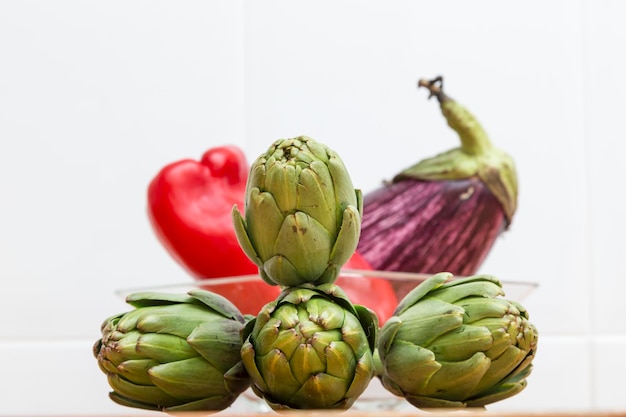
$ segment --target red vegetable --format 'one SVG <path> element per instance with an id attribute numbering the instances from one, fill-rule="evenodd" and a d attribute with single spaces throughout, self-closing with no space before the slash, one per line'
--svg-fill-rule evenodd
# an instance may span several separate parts
<path id="1" fill-rule="evenodd" d="M 239 246 L 232 222 L 231 211 L 234 204 L 243 207 L 249 166 L 242 150 L 235 146 L 224 146 L 209 149 L 199 161 L 187 159 L 171 163 L 160 170 L 148 186 L 148 217 L 155 233 L 170 255 L 197 280 L 257 274 L 259 269 L 248 258 Z M 390 284 L 382 279 L 359 277 L 350 278 L 340 277 L 337 281 L 354 303 L 365 305 L 375 311 L 380 317 L 381 322 L 390 316 L 397 303 L 396 297 Z M 208 285 L 207 289 L 228 297 L 245 314 L 257 314 L 262 306 L 276 298 L 280 292 L 280 287 L 270 285 L 260 280 L 214 285 Z M 355 269 L 373 269 L 364 259 L 355 254 L 344 267 Z"/>
<path id="2" fill-rule="evenodd" d="M 158 238 L 172 256 L 197 279 L 204 279 L 257 273 L 257 268 L 251 264 L 239 245 L 232 226 L 231 211 L 235 203 L 242 205 L 249 167 L 243 151 L 235 146 L 223 146 L 213 148 L 204 153 L 200 161 L 187 159 L 171 163 L 161 169 L 151 182 L 148 189 L 148 213 L 151 224 Z"/>
<path id="3" fill-rule="evenodd" d="M 243 205 L 243 199 L 249 167 L 242 150 L 235 146 L 223 146 L 209 149 L 199 161 L 187 159 L 171 163 L 160 170 L 148 186 L 148 217 L 155 233 L 170 255 L 196 279 L 202 279 L 256 274 L 258 270 L 241 250 L 235 235 L 231 218 L 231 209 L 235 203 Z M 206 288 L 229 298 L 245 314 L 256 314 L 265 303 L 279 295 L 280 289 L 260 281 L 213 285 Z"/>
<path id="4" fill-rule="evenodd" d="M 378 317 L 381 326 L 391 317 L 398 303 L 398 298 L 392 285 L 387 280 L 380 278 L 344 274 L 340 274 L 335 283 L 344 290 L 353 303 L 363 305 L 375 311 Z M 373 270 L 372 266 L 356 251 L 344 266 L 345 269 L 364 270 Z"/>

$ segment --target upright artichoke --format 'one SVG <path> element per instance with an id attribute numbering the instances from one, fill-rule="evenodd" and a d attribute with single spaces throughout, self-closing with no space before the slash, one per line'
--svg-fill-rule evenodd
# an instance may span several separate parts
<path id="1" fill-rule="evenodd" d="M 255 319 L 249 322 L 243 333 L 245 340 L 241 351 L 242 361 L 252 380 L 252 390 L 274 409 L 348 409 L 366 388 L 374 374 L 373 353 L 377 337 L 378 321 L 375 314 L 365 307 L 352 305 L 340 288 L 334 284 L 323 284 L 317 287 L 310 285 L 286 288 L 275 301 L 266 305 Z"/>
<path id="2" fill-rule="evenodd" d="M 381 331 L 377 349 L 382 363 L 382 383 L 390 392 L 404 397 L 412 404 L 420 408 L 465 407 L 478 407 L 513 396 L 525 388 L 537 346 L 538 331 L 528 320 L 527 311 L 517 303 L 496 297 L 504 294 L 498 279 L 487 276 L 475 276 L 448 281 L 453 275 L 448 273 L 439 273 L 426 280 L 407 295 L 398 306 L 394 316 L 386 322 Z"/>
<path id="3" fill-rule="evenodd" d="M 360 235 L 362 204 L 360 191 L 355 189 L 343 162 L 336 153 L 324 145 L 308 137 L 302 136 L 292 139 L 281 139 L 274 142 L 267 151 L 256 159 L 251 168 L 245 196 L 245 220 L 236 206 L 233 210 L 234 227 L 240 244 L 247 256 L 258 266 L 261 277 L 272 285 L 295 286 L 305 283 L 317 285 L 334 281 L 343 265 L 355 251 Z"/>
<path id="4" fill-rule="evenodd" d="M 146 409 L 174 411 L 210 410 L 219 411 L 231 405 L 241 392 L 249 387 L 250 382 L 241 363 L 239 351 L 241 347 L 240 331 L 244 325 L 244 318 L 228 300 L 216 294 L 202 290 L 194 290 L 185 295 L 165 294 L 149 292 L 131 294 L 126 301 L 136 309 L 106 319 L 102 326 L 102 338 L 95 343 L 94 352 L 101 370 L 107 375 L 109 384 L 113 389 L 109 398 L 122 405 Z"/>

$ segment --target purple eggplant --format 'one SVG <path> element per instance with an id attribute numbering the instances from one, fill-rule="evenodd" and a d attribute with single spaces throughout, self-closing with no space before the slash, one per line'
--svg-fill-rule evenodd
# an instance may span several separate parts
<path id="1" fill-rule="evenodd" d="M 506 153 L 492 145 L 485 131 L 470 112 L 443 92 L 443 79 L 439 77 L 433 80 L 420 80 L 418 86 L 426 88 L 438 99 L 442 113 L 450 126 L 460 136 L 461 146 L 422 161 L 400 172 L 392 180 L 364 195 L 361 235 L 357 250 L 373 267 L 380 270 L 422 273 L 436 273 L 444 271 L 461 276 L 474 275 L 487 256 L 498 236 L 510 227 L 517 205 L 517 175 L 513 159 Z"/>

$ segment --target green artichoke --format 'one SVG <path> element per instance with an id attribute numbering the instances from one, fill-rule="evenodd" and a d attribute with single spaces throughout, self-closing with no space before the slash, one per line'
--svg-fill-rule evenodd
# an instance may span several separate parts
<path id="1" fill-rule="evenodd" d="M 358 243 L 361 227 L 362 202 L 360 190 L 356 190 L 340 157 L 324 145 L 308 137 L 302 136 L 297 138 L 277 140 L 252 164 L 245 194 L 245 220 L 236 206 L 233 210 L 234 227 L 240 245 L 248 257 L 258 266 L 261 277 L 271 285 L 296 286 L 305 283 L 316 285 L 333 282 L 337 277 L 341 268 L 353 254 Z"/>
<path id="2" fill-rule="evenodd" d="M 241 351 L 242 361 L 252 381 L 252 389 L 260 397 L 265 399 L 272 409 L 348 409 L 367 387 L 375 372 L 373 353 L 375 348 L 378 326 L 377 316 L 365 307 L 351 304 L 343 291 L 333 283 L 316 286 L 291 287 L 284 290 L 275 301 L 266 305 L 255 319 L 249 322 L 243 333 L 244 343 Z"/>
<path id="3" fill-rule="evenodd" d="M 496 297 L 504 295 L 500 283 L 496 278 L 488 276 L 475 276 L 451 280 L 453 274 L 441 273 L 429 278 L 410 292 L 399 304 L 393 317 L 386 322 L 381 330 L 378 345 L 378 350 L 382 364 L 382 384 L 393 394 L 404 397 L 413 405 L 420 408 L 479 407 L 513 396 L 525 388 L 526 378 L 530 373 L 537 346 L 538 332 L 528 320 L 528 312 L 517 303 Z"/>
<path id="4" fill-rule="evenodd" d="M 136 293 L 128 296 L 126 301 L 136 309 L 109 318 L 102 324 L 102 338 L 95 343 L 94 352 L 101 370 L 107 375 L 109 384 L 113 389 L 109 398 L 122 405 L 145 409 L 175 411 L 210 410 L 219 411 L 231 405 L 241 392 L 248 388 L 250 383 L 240 358 L 241 341 L 240 333 L 245 323 L 244 318 L 234 305 L 221 296 L 205 290 L 194 290 L 185 295 L 166 294 L 151 292 Z"/>

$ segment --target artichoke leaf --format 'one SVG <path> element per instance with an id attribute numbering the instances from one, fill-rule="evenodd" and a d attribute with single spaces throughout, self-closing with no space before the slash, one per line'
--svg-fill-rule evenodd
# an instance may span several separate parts
<path id="1" fill-rule="evenodd" d="M 317 351 L 318 355 L 325 355 L 326 351 L 330 344 L 334 342 L 339 343 L 346 343 L 344 342 L 339 342 L 341 339 L 341 333 L 340 329 L 331 329 L 317 332 L 311 337 L 309 342 L 313 348 Z M 329 373 L 333 374 L 332 372 Z"/>
<path id="2" fill-rule="evenodd" d="M 290 367 L 294 376 L 300 385 L 303 385 L 311 375 L 315 375 L 324 372 L 326 369 L 325 356 L 321 358 L 310 344 L 305 344 L 303 343 L 298 346 L 293 353 L 292 357 L 289 360 Z"/>
<path id="3" fill-rule="evenodd" d="M 464 309 L 464 323 L 468 324 L 473 323 L 477 325 L 481 324 L 480 320 L 488 318 L 501 318 L 510 310 L 510 304 L 507 300 L 499 298 L 473 297 L 464 300 L 458 304 L 458 305 Z"/>
<path id="4" fill-rule="evenodd" d="M 162 363 L 174 361 L 178 361 L 199 356 L 197 352 L 187 344 L 186 340 L 177 336 L 165 334 L 148 333 L 141 335 L 137 341 L 135 348 L 135 352 L 145 358 L 150 358 Z"/>
<path id="5" fill-rule="evenodd" d="M 137 328 L 137 323 L 145 314 L 142 308 L 129 311 L 120 317 L 116 322 L 113 328 L 113 332 L 120 332 L 120 334 L 129 333 Z M 150 310 L 155 307 L 146 307 L 144 308 Z M 114 340 L 120 338 L 113 336 L 111 336 Z M 111 329 L 107 333 L 112 334 Z"/>
<path id="6" fill-rule="evenodd" d="M 124 396 L 114 391 L 109 393 L 109 398 L 114 402 L 122 406 L 148 410 L 157 411 L 162 411 L 163 407 L 157 404 L 138 401 L 132 399 Z"/>
<path id="7" fill-rule="evenodd" d="M 321 143 L 313 140 L 309 137 L 303 136 L 305 137 L 301 137 L 307 141 L 307 147 L 308 151 L 318 159 L 326 163 L 328 163 L 330 157 L 328 149 Z"/>
<path id="8" fill-rule="evenodd" d="M 301 277 L 309 282 L 316 282 L 327 267 L 333 236 L 315 219 L 303 212 L 299 211 L 286 216 L 277 236 L 273 249 L 274 253 L 284 256 L 293 265 L 297 265 L 296 269 Z M 297 285 L 297 283 L 289 285 Z"/>
<path id="9" fill-rule="evenodd" d="M 274 343 L 279 336 L 280 332 L 281 321 L 276 318 L 270 318 L 264 326 L 255 334 L 254 341 L 255 347 L 257 345 L 256 352 L 259 356 L 263 356 L 269 353 L 274 348 Z"/>
<path id="10" fill-rule="evenodd" d="M 248 338 L 252 333 L 255 327 L 258 317 L 259 316 L 257 316 L 246 322 L 240 333 L 240 337 L 242 341 L 246 341 Z M 260 311 L 259 315 L 264 314 L 264 311 L 266 311 L 267 305 L 265 308 Z"/>
<path id="11" fill-rule="evenodd" d="M 350 380 L 354 374 L 357 361 L 353 351 L 348 344 L 342 341 L 334 341 L 327 346 L 323 353 L 326 358 L 326 373 L 333 376 L 347 380 Z"/>
<path id="12" fill-rule="evenodd" d="M 463 299 L 470 297 L 481 297 L 494 298 L 498 296 L 505 295 L 499 280 L 494 277 L 485 275 L 474 276 L 456 279 L 449 282 L 444 285 L 436 291 L 434 291 L 432 295 L 446 302 L 452 303 L 456 303 Z"/>
<path id="13" fill-rule="evenodd" d="M 292 404 L 297 404 L 307 409 L 325 409 L 334 408 L 333 406 L 342 401 L 348 388 L 348 380 L 323 373 L 319 373 L 308 377 L 301 386 L 299 390 L 294 394 L 290 402 Z"/>
<path id="14" fill-rule="evenodd" d="M 187 338 L 187 343 L 191 346 L 208 362 L 214 367 L 224 373 L 229 369 L 230 365 L 240 360 L 240 351 L 241 343 L 239 333 L 243 325 L 237 321 L 231 320 L 215 323 L 206 323 L 197 327 Z"/>
<path id="15" fill-rule="evenodd" d="M 491 332 L 484 327 L 468 325 L 461 325 L 461 326 L 442 335 L 436 338 L 428 347 L 435 355 L 438 361 L 460 361 L 469 359 L 475 352 L 488 350 L 493 345 L 493 338 Z"/>
<path id="16" fill-rule="evenodd" d="M 228 391 L 234 394 L 238 394 L 244 391 L 251 385 L 251 381 L 250 377 L 245 368 L 242 361 L 239 361 L 228 370 L 224 375 L 224 382 L 226 387 Z"/>
<path id="17" fill-rule="evenodd" d="M 216 395 L 222 395 L 224 391 L 224 386 L 223 373 L 217 369 L 200 357 L 162 364 L 152 368 L 149 372 L 155 385 L 174 397 L 188 401 Z"/>
<path id="18" fill-rule="evenodd" d="M 346 167 L 340 157 L 334 152 L 330 152 L 328 155 L 328 161 L 327 165 L 334 184 L 335 199 L 339 205 L 340 210 L 345 210 L 350 205 L 358 208 L 357 194 L 353 185 L 350 177 L 347 173 Z"/>
<path id="19" fill-rule="evenodd" d="M 510 336 L 504 328 L 498 328 L 496 329 L 490 329 L 492 334 L 493 340 L 492 344 L 490 348 L 484 351 L 487 356 L 494 361 L 496 359 L 507 350 L 509 346 L 511 346 L 512 341 Z"/>
<path id="20" fill-rule="evenodd" d="M 289 305 L 296 306 L 300 304 L 305 303 L 315 296 L 319 295 L 318 289 L 308 284 L 303 284 L 303 285 L 285 288 L 276 301 L 282 306 Z"/>
<path id="21" fill-rule="evenodd" d="M 500 382 L 508 375 L 523 361 L 527 354 L 528 353 L 514 346 L 510 346 L 501 356 L 496 359 L 491 361 L 491 365 L 489 370 L 481 380 L 479 384 L 475 387 L 473 396 L 477 395 Z"/>
<path id="22" fill-rule="evenodd" d="M 103 354 L 102 356 L 97 358 L 98 360 L 98 365 L 101 371 L 106 374 L 118 372 L 117 368 L 118 364 L 112 362 Z M 139 359 L 134 359 L 137 360 L 141 360 Z M 120 360 L 123 361 L 123 359 Z"/>
<path id="23" fill-rule="evenodd" d="M 344 265 L 354 253 L 357 247 L 361 228 L 361 219 L 356 207 L 353 205 L 349 205 L 343 212 L 341 224 L 337 237 L 330 253 L 330 260 L 333 264 L 340 265 Z"/>
<path id="24" fill-rule="evenodd" d="M 394 315 L 399 315 L 405 312 L 409 308 L 414 305 L 434 290 L 442 286 L 447 281 L 453 277 L 452 273 L 440 272 L 430 277 L 421 283 L 408 293 L 400 302 L 396 308 Z"/>
<path id="25" fill-rule="evenodd" d="M 503 381 L 503 383 L 524 378 L 529 375 L 532 369 L 532 362 L 534 358 L 534 351 L 531 351 L 517 367 L 508 375 L 506 377 Z"/>
<path id="26" fill-rule="evenodd" d="M 159 408 L 171 406 L 178 404 L 181 400 L 171 395 L 154 385 L 138 385 L 126 380 L 117 374 L 108 374 L 108 380 L 109 384 L 117 394 L 118 398 L 124 398 L 130 401 L 134 401 L 147 404 L 152 404 Z"/>
<path id="27" fill-rule="evenodd" d="M 230 300 L 223 296 L 214 292 L 200 289 L 196 289 L 188 292 L 190 296 L 196 299 L 226 318 L 233 319 L 241 323 L 245 322 L 243 316 L 239 310 Z"/>
<path id="28" fill-rule="evenodd" d="M 132 359 L 141 359 L 145 358 L 136 349 L 137 342 L 142 335 L 143 334 L 135 330 L 125 334 L 123 338 L 121 338 L 113 343 L 109 342 L 104 348 L 104 354 L 106 358 L 117 366 L 119 364 L 125 360 Z"/>
<path id="29" fill-rule="evenodd" d="M 250 376 L 254 383 L 251 387 L 257 392 L 268 392 L 268 387 L 263 378 L 257 366 L 256 361 L 256 356 L 255 352 L 254 347 L 250 341 L 247 341 L 243 343 L 241 350 L 241 356 L 242 362 L 247 372 Z"/>
<path id="30" fill-rule="evenodd" d="M 348 401 L 346 405 L 351 405 L 365 390 L 371 381 L 375 373 L 374 359 L 370 352 L 365 352 L 357 361 L 354 371 L 354 377 L 345 395 L 345 397 Z"/>
<path id="31" fill-rule="evenodd" d="M 130 359 L 132 360 L 127 360 L 119 364 L 116 369 L 120 376 L 135 384 L 142 385 L 151 385 L 152 383 L 150 376 L 148 372 L 150 368 L 159 364 L 157 361 L 150 359 Z"/>
<path id="32" fill-rule="evenodd" d="M 259 331 L 269 323 L 273 323 L 275 320 L 279 325 L 279 329 L 291 329 L 295 327 L 300 324 L 299 310 L 299 306 L 297 305 L 287 303 L 282 300 L 278 308 L 274 312 L 274 314 L 270 316 L 265 324 L 263 324 L 263 327 L 259 327 Z"/>
<path id="33" fill-rule="evenodd" d="M 442 368 L 441 364 L 435 360 L 435 355 L 428 349 L 402 341 L 397 341 L 386 355 L 384 363 L 385 378 L 394 381 L 394 384 L 403 392 L 410 393 L 420 392 L 426 387 L 429 382 L 431 377 Z"/>
<path id="34" fill-rule="evenodd" d="M 358 320 L 357 317 L 351 314 L 345 314 L 345 317 L 343 325 L 341 329 L 342 333 L 342 338 L 351 348 L 355 353 L 358 357 L 366 351 L 373 352 L 370 348 L 370 342 L 361 324 Z"/>
<path id="35" fill-rule="evenodd" d="M 290 360 L 295 352 L 304 342 L 302 336 L 298 334 L 297 330 L 293 329 L 287 329 L 280 332 L 274 342 L 271 343 L 271 346 L 279 350 Z M 263 345 L 263 343 L 259 341 L 258 345 Z M 262 354 L 260 351 L 259 353 L 261 356 Z"/>
<path id="36" fill-rule="evenodd" d="M 125 301 L 132 306 L 137 308 L 141 307 L 158 306 L 173 304 L 189 303 L 194 301 L 189 297 L 183 294 L 157 292 L 153 291 L 143 291 L 141 292 L 135 292 L 127 296 Z"/>
<path id="37" fill-rule="evenodd" d="M 423 346 L 428 346 L 438 337 L 443 334 L 455 329 L 462 325 L 462 313 L 451 309 L 452 311 L 448 313 L 430 317 L 418 318 L 408 320 L 403 317 L 403 326 L 397 332 L 396 339 L 410 340 L 412 343 Z"/>
<path id="38" fill-rule="evenodd" d="M 315 290 L 326 295 L 331 299 L 332 303 L 339 305 L 342 309 L 355 315 L 357 315 L 357 313 L 354 306 L 345 292 L 340 286 L 333 283 L 324 283 L 316 286 Z"/>
<path id="39" fill-rule="evenodd" d="M 236 205 L 234 205 L 231 213 L 232 217 L 233 225 L 238 243 L 246 255 L 253 263 L 259 267 L 262 267 L 263 262 L 253 245 L 248 234 L 245 221 Z M 268 283 L 275 285 L 272 281 Z"/>
<path id="40" fill-rule="evenodd" d="M 399 329 L 402 327 L 403 323 L 401 319 L 396 316 L 391 316 L 385 323 L 380 332 L 377 345 L 379 354 L 382 360 L 385 360 L 386 355 L 389 351 L 395 341 L 396 335 Z"/>
<path id="41" fill-rule="evenodd" d="M 359 305 L 354 305 L 354 308 L 357 314 L 358 319 L 362 326 L 366 334 L 369 346 L 371 352 L 374 352 L 377 344 L 378 335 L 379 323 L 378 317 L 374 311 L 369 308 L 365 306 Z"/>
<path id="42" fill-rule="evenodd" d="M 266 159 L 259 158 L 259 163 L 253 164 L 250 169 L 246 186 L 244 206 L 247 207 L 251 205 L 250 199 L 253 195 L 252 191 L 254 188 L 258 188 L 258 184 L 265 184 L 266 172 L 266 168 L 264 163 Z M 258 195 L 258 191 L 253 194 Z"/>
<path id="43" fill-rule="evenodd" d="M 303 170 L 299 178 L 299 182 L 297 190 L 297 209 L 307 213 L 321 224 L 323 228 L 327 230 L 331 236 L 337 236 L 338 224 L 335 212 L 336 208 L 335 196 L 332 187 L 332 179 L 325 164 L 321 161 L 314 161 L 310 163 L 309 169 Z"/>
<path id="44" fill-rule="evenodd" d="M 341 328 L 345 321 L 346 311 L 342 309 L 339 305 L 333 303 L 325 299 L 319 298 L 320 299 L 315 299 L 305 304 L 305 308 L 308 315 L 309 320 L 314 322 L 324 329 L 332 329 Z"/>
<path id="45" fill-rule="evenodd" d="M 297 209 L 297 195 L 298 179 L 297 170 L 294 164 L 286 162 L 277 162 L 269 168 L 266 172 L 265 182 L 263 191 L 271 194 L 278 209 L 283 214 L 292 212 Z"/>
<path id="46" fill-rule="evenodd" d="M 487 393 L 477 398 L 468 400 L 466 402 L 469 407 L 483 407 L 486 405 L 512 397 L 522 391 L 527 386 L 527 381 L 525 380 L 516 381 L 508 383 L 502 383 L 497 385 Z"/>
<path id="47" fill-rule="evenodd" d="M 216 321 L 217 317 L 201 305 L 187 304 L 177 304 L 158 307 L 149 307 L 141 308 L 135 311 L 142 313 L 138 319 L 136 325 L 137 329 L 144 333 L 156 333 L 172 335 L 182 338 L 186 338 L 193 329 L 199 325 L 208 321 Z M 180 317 L 185 317 L 185 320 L 181 320 Z"/>
<path id="48" fill-rule="evenodd" d="M 301 277 L 300 273 L 290 261 L 284 255 L 275 255 L 268 259 L 263 265 L 261 269 L 261 275 L 264 280 L 272 285 L 278 285 L 274 277 L 280 277 L 280 284 L 287 286 L 295 286 L 303 281 L 303 277 Z"/>
<path id="49" fill-rule="evenodd" d="M 180 405 L 169 407 L 163 410 L 169 413 L 187 412 L 196 411 L 207 411 L 211 410 L 216 411 L 220 411 L 228 407 L 236 400 L 237 396 L 235 395 L 223 395 L 223 394 L 185 403 Z"/>
<path id="50" fill-rule="evenodd" d="M 436 396 L 439 398 L 449 400 L 456 400 L 462 398 L 467 398 L 488 371 L 491 364 L 490 360 L 483 352 L 477 352 L 467 360 L 454 362 L 441 362 L 442 367 L 432 375 L 428 383 L 424 388 L 422 392 L 424 396 Z"/>
<path id="51" fill-rule="evenodd" d="M 274 349 L 269 354 L 262 357 L 257 357 L 258 369 L 263 376 L 268 389 L 263 391 L 272 393 L 275 398 L 283 403 L 288 403 L 290 398 L 299 390 L 300 385 L 294 374 L 299 371 L 296 369 L 292 369 L 289 362 L 284 354 L 277 349 Z"/>

